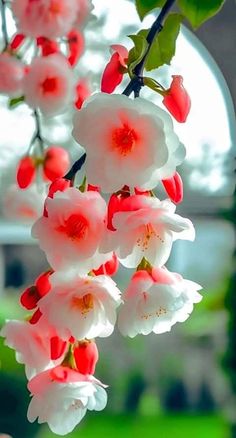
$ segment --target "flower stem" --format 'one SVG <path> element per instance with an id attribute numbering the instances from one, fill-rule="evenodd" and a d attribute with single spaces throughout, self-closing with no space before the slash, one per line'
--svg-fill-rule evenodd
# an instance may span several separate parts
<path id="1" fill-rule="evenodd" d="M 42 136 L 41 131 L 40 119 L 39 114 L 37 110 L 36 111 L 35 109 L 33 114 L 35 119 L 35 133 L 32 139 L 30 145 L 30 149 L 36 140 L 37 140 L 39 144 L 40 150 L 43 156 L 44 152 L 44 141 Z"/>
<path id="2" fill-rule="evenodd" d="M 4 47 L 3 50 L 4 52 L 7 48 L 9 43 L 8 33 L 7 31 L 6 18 L 6 12 L 5 7 L 6 9 L 6 4 L 5 0 L 0 0 L 1 17 L 2 25 L 2 31 L 4 43 Z"/>
<path id="3" fill-rule="evenodd" d="M 143 57 L 140 61 L 136 66 L 134 70 L 134 74 L 136 75 L 132 78 L 122 94 L 129 96 L 133 91 L 135 98 L 139 96 L 141 88 L 145 85 L 143 81 L 143 72 L 145 65 L 146 60 L 155 38 L 158 33 L 160 33 L 163 28 L 163 22 L 166 16 L 169 12 L 173 5 L 176 0 L 167 0 L 161 10 L 160 13 L 154 22 L 149 31 L 146 38 L 148 45 L 147 49 Z"/>
<path id="4" fill-rule="evenodd" d="M 74 178 L 76 174 L 82 167 L 85 162 L 86 158 L 86 153 L 84 153 L 72 166 L 68 173 L 64 176 L 64 179 L 71 180 L 73 183 Z"/>

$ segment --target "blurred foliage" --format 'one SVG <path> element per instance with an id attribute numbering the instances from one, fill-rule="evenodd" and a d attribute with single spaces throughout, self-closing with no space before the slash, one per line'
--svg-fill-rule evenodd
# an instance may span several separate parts
<path id="1" fill-rule="evenodd" d="M 227 438 L 227 427 L 223 420 L 219 417 L 213 416 L 172 415 L 150 416 L 140 416 L 122 415 L 117 416 L 107 415 L 100 412 L 97 416 L 93 414 L 89 415 L 73 433 L 67 435 L 68 438 L 99 438 L 109 437 L 114 438 L 140 438 L 185 438 L 189 436 L 192 438 Z M 44 427 L 37 436 L 37 438 L 55 438 L 56 435 L 48 431 L 48 427 Z"/>

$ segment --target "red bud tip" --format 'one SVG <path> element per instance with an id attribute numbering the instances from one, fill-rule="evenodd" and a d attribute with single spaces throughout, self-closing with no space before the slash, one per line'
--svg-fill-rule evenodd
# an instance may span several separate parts
<path id="1" fill-rule="evenodd" d="M 82 374 L 87 374 L 94 375 L 97 361 L 98 361 L 99 355 L 97 347 L 95 342 L 93 341 L 86 341 L 82 342 L 79 342 L 79 346 L 74 349 L 74 357 L 77 368 L 78 371 Z"/>
<path id="2" fill-rule="evenodd" d="M 183 80 L 182 76 L 178 75 L 174 75 L 171 85 L 165 96 L 163 100 L 163 104 L 177 121 L 181 123 L 185 122 L 189 113 L 191 106 L 191 101 L 189 96 L 186 90 L 183 85 Z"/>
<path id="3" fill-rule="evenodd" d="M 37 287 L 38 293 L 40 297 L 40 298 L 46 295 L 50 291 L 51 287 L 50 281 L 49 280 L 50 276 L 53 272 L 54 271 L 50 270 L 39 275 L 35 282 L 35 286 Z"/>
<path id="4" fill-rule="evenodd" d="M 45 177 L 52 181 L 63 176 L 68 170 L 70 165 L 70 160 L 68 152 L 64 149 L 60 147 L 54 146 L 52 146 L 46 151 L 45 156 L 43 167 L 43 172 Z"/>
<path id="5" fill-rule="evenodd" d="M 101 265 L 97 270 L 93 270 L 93 273 L 96 275 L 107 275 L 112 276 L 116 274 L 119 268 L 119 262 L 117 257 L 115 253 L 113 253 L 112 259 L 107 262 L 106 263 Z"/>
<path id="6" fill-rule="evenodd" d="M 52 360 L 56 360 L 60 358 L 65 352 L 67 346 L 67 342 L 62 340 L 57 336 L 55 336 L 50 339 L 51 358 Z"/>
<path id="7" fill-rule="evenodd" d="M 21 189 L 25 189 L 29 187 L 33 182 L 35 178 L 36 174 L 36 170 L 34 160 L 32 157 L 28 156 L 21 159 L 18 166 L 16 177 L 18 185 Z"/>
<path id="8" fill-rule="evenodd" d="M 21 305 L 28 310 L 32 310 L 36 308 L 37 307 L 37 303 L 41 297 L 39 295 L 37 287 L 34 285 L 29 287 L 21 294 L 20 301 Z"/>
<path id="9" fill-rule="evenodd" d="M 165 189 L 167 194 L 171 200 L 177 204 L 178 203 L 182 202 L 183 198 L 183 183 L 181 178 L 179 174 L 176 172 L 173 177 L 168 179 L 162 180 L 162 183 Z"/>

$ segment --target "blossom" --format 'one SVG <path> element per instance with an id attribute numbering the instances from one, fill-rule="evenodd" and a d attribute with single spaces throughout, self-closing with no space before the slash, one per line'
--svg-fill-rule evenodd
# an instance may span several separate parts
<path id="1" fill-rule="evenodd" d="M 47 39 L 49 38 L 42 37 L 38 37 L 36 41 L 37 42 L 37 46 L 41 48 L 42 57 L 43 56 L 48 56 L 52 54 L 59 53 L 60 51 L 60 46 L 57 41 L 51 40 Z"/>
<path id="2" fill-rule="evenodd" d="M 45 185 L 41 185 L 39 189 L 34 183 L 28 189 L 22 190 L 16 185 L 9 186 L 4 194 L 3 203 L 3 212 L 4 216 L 10 219 L 19 221 L 25 223 L 32 223 L 42 215 L 44 207 L 44 203 L 46 196 L 46 189 Z"/>
<path id="3" fill-rule="evenodd" d="M 23 85 L 25 100 L 32 108 L 38 108 L 47 115 L 51 115 L 59 113 L 66 109 L 67 105 L 73 100 L 73 91 L 74 89 L 73 74 L 66 59 L 61 54 L 53 54 L 49 56 L 41 58 L 35 58 L 29 68 L 29 71 L 25 77 Z"/>
<path id="4" fill-rule="evenodd" d="M 98 350 L 95 341 L 85 340 L 77 343 L 79 344 L 74 348 L 73 352 L 74 358 L 76 365 L 77 370 L 82 374 L 87 374 L 94 375 L 96 366 L 99 356 Z"/>
<path id="5" fill-rule="evenodd" d="M 76 94 L 75 107 L 80 110 L 84 102 L 91 94 L 91 90 L 89 82 L 87 78 L 83 78 L 81 79 L 80 79 L 76 86 Z"/>
<path id="6" fill-rule="evenodd" d="M 112 93 L 115 89 L 121 82 L 123 78 L 124 72 L 127 66 L 128 54 L 128 50 L 124 46 L 120 45 L 112 45 L 111 48 L 113 53 L 110 60 L 105 69 L 102 76 L 101 83 L 101 92 Z"/>
<path id="7" fill-rule="evenodd" d="M 50 146 L 47 150 L 45 154 L 43 165 L 43 173 L 46 178 L 47 178 L 51 181 L 53 181 L 65 175 L 69 168 L 70 164 L 70 160 L 68 152 L 63 148 L 58 146 Z"/>
<path id="8" fill-rule="evenodd" d="M 68 45 L 69 51 L 68 60 L 69 64 L 73 67 L 76 65 L 79 59 L 82 55 L 84 51 L 84 46 L 85 44 L 83 34 L 75 29 L 72 29 L 67 36 L 68 40 Z"/>
<path id="9" fill-rule="evenodd" d="M 98 267 L 110 258 L 110 254 L 103 254 L 99 253 L 99 247 L 103 238 L 106 228 L 106 203 L 98 192 L 90 191 L 82 193 L 76 188 L 68 188 L 62 192 L 58 191 L 54 193 L 53 198 L 47 198 L 46 203 L 47 216 L 43 216 L 33 225 L 32 232 L 33 237 L 37 238 L 41 249 L 45 252 L 49 263 L 53 269 L 58 270 L 66 268 L 76 267 L 77 271 L 83 274 L 88 272 L 92 269 Z"/>
<path id="10" fill-rule="evenodd" d="M 173 241 L 177 239 L 181 239 L 194 240 L 195 236 L 194 228 L 190 220 L 175 214 L 176 206 L 168 199 L 162 201 L 153 197 L 141 195 L 134 195 L 122 200 L 120 207 L 120 211 L 115 212 L 112 219 L 112 223 L 116 231 L 109 231 L 104 246 L 104 250 L 113 247 L 121 263 L 127 267 L 136 267 L 144 256 L 152 266 L 161 266 L 165 264 L 170 254 Z"/>
<path id="11" fill-rule="evenodd" d="M 182 202 L 183 198 L 183 183 L 180 175 L 179 175 L 177 171 L 172 178 L 162 180 L 162 183 L 164 187 L 166 192 L 171 200 L 176 203 L 178 203 Z"/>
<path id="12" fill-rule="evenodd" d="M 5 344 L 16 351 L 16 359 L 18 363 L 25 364 L 26 377 L 30 378 L 36 374 L 49 368 L 51 368 L 56 365 L 51 359 L 51 344 L 50 340 L 56 335 L 56 331 L 43 320 L 34 325 L 27 321 L 9 320 L 3 327 L 0 332 L 0 336 L 5 337 Z M 63 356 L 64 351 L 62 351 Z"/>
<path id="13" fill-rule="evenodd" d="M 51 274 L 50 280 L 52 287 L 50 293 L 41 299 L 38 303 L 39 308 L 45 318 L 54 326 L 58 333 L 62 338 L 72 336 L 79 340 L 96 338 L 97 336 L 104 337 L 109 336 L 113 331 L 116 320 L 116 308 L 121 304 L 120 292 L 115 283 L 110 277 L 102 275 L 98 276 L 86 276 L 80 277 L 77 273 L 70 274 L 63 272 Z"/>
<path id="14" fill-rule="evenodd" d="M 21 61 L 5 52 L 0 54 L 0 92 L 7 95 L 11 97 L 18 97 L 22 95 L 22 90 L 23 80 L 25 73 L 25 66 Z"/>
<path id="15" fill-rule="evenodd" d="M 99 411 L 105 408 L 107 401 L 107 395 L 103 385 L 96 379 L 92 376 L 85 376 L 67 367 L 58 366 L 58 367 L 46 371 L 34 377 L 28 384 L 28 388 L 31 393 L 32 397 L 28 410 L 27 417 L 30 422 L 34 422 L 37 418 L 39 423 L 47 423 L 52 431 L 59 435 L 65 435 L 71 432 L 74 428 L 82 419 L 88 410 L 94 410 Z"/>
<path id="16" fill-rule="evenodd" d="M 124 294 L 124 305 L 121 307 L 118 318 L 118 325 L 119 329 L 124 336 L 134 337 L 138 334 L 146 335 L 152 332 L 159 334 L 170 331 L 172 326 L 178 322 L 184 322 L 189 316 L 193 310 L 193 304 L 201 301 L 202 297 L 198 292 L 201 288 L 197 283 L 184 279 L 179 275 L 168 271 L 164 268 L 159 268 L 154 270 L 152 275 L 145 271 L 137 271 L 134 275 L 127 289 Z"/>
<path id="17" fill-rule="evenodd" d="M 124 95 L 111 95 L 104 93 L 99 93 L 90 97 L 84 104 L 81 110 L 75 114 L 73 135 L 80 145 L 86 149 L 87 157 L 85 168 L 88 179 L 91 184 L 99 186 L 103 192 L 115 192 L 125 185 L 147 189 L 153 189 L 161 179 L 168 178 L 174 175 L 176 166 L 182 162 L 186 151 L 173 130 L 173 123 L 170 116 L 157 106 L 141 98 L 131 99 Z"/>
<path id="18" fill-rule="evenodd" d="M 75 25 L 79 27 L 80 28 L 84 28 L 84 27 L 90 19 L 91 19 L 92 15 L 91 13 L 94 8 L 94 7 L 91 0 L 77 0 L 78 10 L 77 16 L 76 18 Z"/>
<path id="19" fill-rule="evenodd" d="M 33 157 L 29 156 L 24 156 L 20 161 L 18 165 L 16 176 L 17 182 L 19 187 L 22 189 L 28 188 L 36 178 L 36 163 Z"/>
<path id="20" fill-rule="evenodd" d="M 186 90 L 183 85 L 183 80 L 182 76 L 178 75 L 173 75 L 172 77 L 173 79 L 169 89 L 167 90 L 163 100 L 163 104 L 178 122 L 183 123 L 185 122 L 189 113 L 191 106 L 191 101 L 189 96 Z"/>
<path id="21" fill-rule="evenodd" d="M 71 28 L 75 20 L 75 17 L 78 10 L 78 0 L 72 0 L 13 0 L 12 3 L 12 10 L 16 20 L 18 31 L 27 36 L 34 37 L 39 37 L 41 36 L 49 38 L 54 38 L 64 36 Z"/>

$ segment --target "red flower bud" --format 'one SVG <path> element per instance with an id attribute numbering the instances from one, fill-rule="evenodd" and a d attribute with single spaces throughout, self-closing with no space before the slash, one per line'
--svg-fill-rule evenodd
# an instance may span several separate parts
<path id="1" fill-rule="evenodd" d="M 56 178 L 51 184 L 49 188 L 48 196 L 49 198 L 53 198 L 55 193 L 58 191 L 65 191 L 66 189 L 70 187 L 71 183 L 70 181 L 63 178 Z M 46 206 L 46 201 L 44 205 L 44 210 L 43 215 L 44 217 L 48 217 L 48 214 Z"/>
<path id="2" fill-rule="evenodd" d="M 91 94 L 91 90 L 89 86 L 88 80 L 84 78 L 79 81 L 76 87 L 76 97 L 75 106 L 78 110 L 79 109 L 82 107 L 83 103 Z"/>
<path id="3" fill-rule="evenodd" d="M 43 273 L 39 275 L 35 282 L 35 285 L 38 291 L 39 296 L 40 298 L 46 295 L 50 291 L 51 287 L 51 285 L 49 279 L 50 275 L 54 272 L 51 270 L 48 271 Z"/>
<path id="4" fill-rule="evenodd" d="M 124 72 L 124 68 L 126 68 L 126 64 L 128 57 L 128 50 L 124 46 L 120 45 L 112 45 L 111 47 L 114 52 L 112 56 L 103 73 L 101 81 L 101 92 L 112 93 L 115 89 L 121 82 L 123 78 Z"/>
<path id="5" fill-rule="evenodd" d="M 56 41 L 50 40 L 44 37 L 38 37 L 37 40 L 37 46 L 41 47 L 42 55 L 43 56 L 47 56 L 60 52 L 60 47 L 58 43 Z"/>
<path id="6" fill-rule="evenodd" d="M 42 315 L 41 311 L 38 309 L 37 309 L 32 316 L 29 321 L 29 323 L 34 324 L 36 324 L 38 322 Z"/>
<path id="7" fill-rule="evenodd" d="M 54 146 L 49 148 L 46 152 L 43 167 L 43 172 L 45 177 L 52 181 L 63 176 L 68 170 L 70 165 L 70 161 L 68 152 L 64 149 L 60 147 L 59 147 Z"/>
<path id="8" fill-rule="evenodd" d="M 74 29 L 67 35 L 68 39 L 69 52 L 68 61 L 71 66 L 74 67 L 83 53 L 84 49 L 84 38 L 82 33 L 77 30 Z"/>
<path id="9" fill-rule="evenodd" d="M 56 360 L 62 356 L 65 352 L 67 346 L 67 342 L 62 340 L 57 336 L 55 336 L 50 339 L 51 358 L 51 360 Z"/>
<path id="10" fill-rule="evenodd" d="M 17 50 L 24 41 L 25 39 L 25 35 L 21 34 L 18 34 L 14 35 L 10 43 L 10 49 L 13 50 Z"/>
<path id="11" fill-rule="evenodd" d="M 107 275 L 112 276 L 116 274 L 118 270 L 119 266 L 119 262 L 117 257 L 115 253 L 113 251 L 113 255 L 111 259 L 104 264 L 103 264 L 97 269 L 95 270 L 94 268 L 93 273 L 96 275 Z"/>
<path id="12" fill-rule="evenodd" d="M 93 341 L 83 341 L 78 343 L 80 344 L 74 350 L 74 358 L 76 363 L 77 369 L 81 374 L 88 374 L 93 375 L 95 372 L 96 363 L 97 363 L 99 356 L 97 347 L 95 342 Z"/>
<path id="13" fill-rule="evenodd" d="M 36 171 L 34 159 L 32 157 L 28 156 L 21 159 L 18 165 L 17 173 L 16 175 L 18 186 L 22 189 L 29 187 L 34 180 L 36 175 Z"/>
<path id="14" fill-rule="evenodd" d="M 181 178 L 179 174 L 176 172 L 173 177 L 168 179 L 162 180 L 162 183 L 169 197 L 173 202 L 178 203 L 182 202 L 183 198 L 183 183 Z"/>
<path id="15" fill-rule="evenodd" d="M 166 95 L 164 96 L 163 103 L 168 110 L 177 121 L 181 123 L 185 122 L 189 113 L 191 105 L 190 98 L 186 90 L 183 85 L 183 80 L 182 76 L 178 75 L 172 75 L 173 79 L 170 87 L 167 91 Z"/>
<path id="16" fill-rule="evenodd" d="M 22 294 L 20 298 L 20 302 L 22 306 L 28 310 L 32 310 L 36 308 L 38 300 L 41 298 L 38 292 L 38 290 L 36 286 L 32 285 L 26 289 L 25 290 Z"/>
<path id="17" fill-rule="evenodd" d="M 93 191 L 100 192 L 100 187 L 99 186 L 95 186 L 90 184 L 88 184 L 87 189 L 87 191 Z"/>

